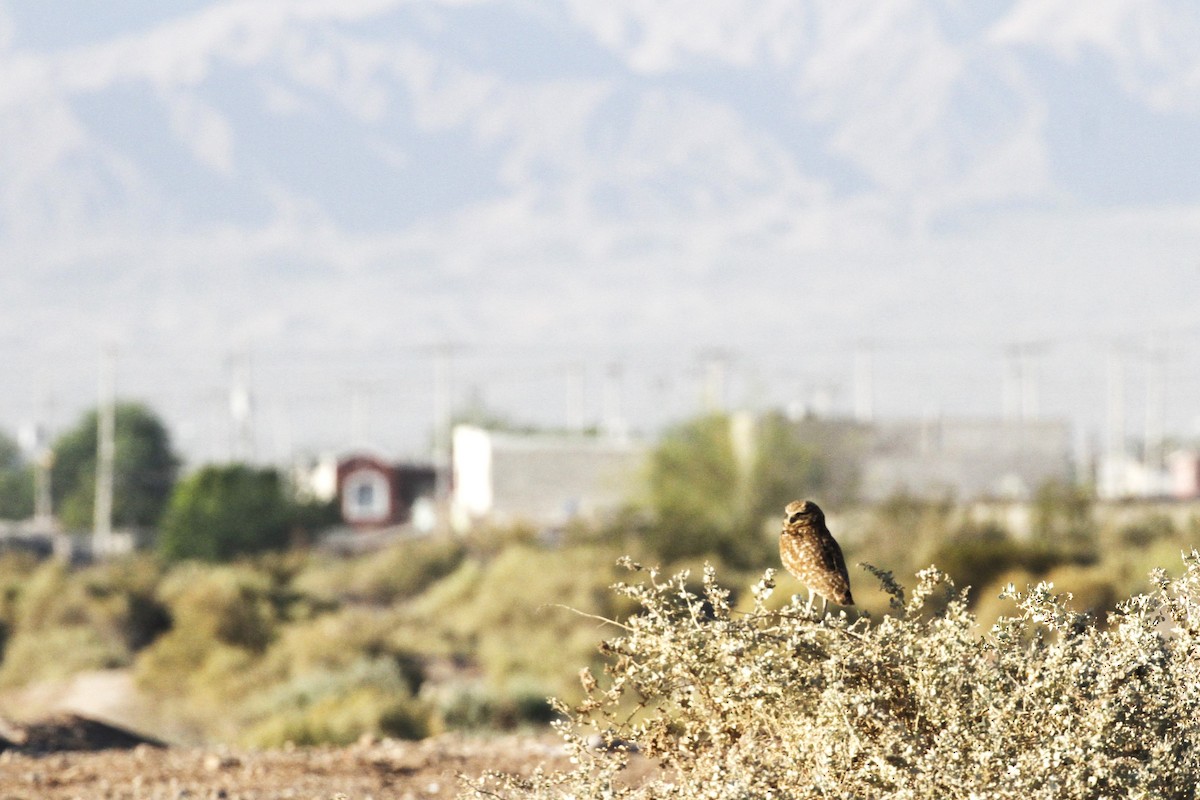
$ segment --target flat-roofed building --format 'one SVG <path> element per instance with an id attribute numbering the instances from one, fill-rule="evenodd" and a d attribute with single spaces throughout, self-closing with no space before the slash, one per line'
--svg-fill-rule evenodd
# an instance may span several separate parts
<path id="1" fill-rule="evenodd" d="M 462 424 L 454 429 L 452 440 L 452 504 L 454 517 L 460 525 L 485 521 L 503 524 L 522 521 L 541 526 L 556 526 L 576 518 L 594 519 L 625 505 L 642 480 L 647 448 L 641 442 L 622 436 L 576 434 L 500 432 Z"/>

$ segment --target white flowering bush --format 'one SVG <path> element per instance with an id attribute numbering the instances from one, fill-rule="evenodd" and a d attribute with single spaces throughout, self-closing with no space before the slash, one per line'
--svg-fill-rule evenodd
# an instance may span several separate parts
<path id="1" fill-rule="evenodd" d="M 686 572 L 669 578 L 631 563 L 644 580 L 614 587 L 640 607 L 601 648 L 610 657 L 604 678 L 581 672 L 585 700 L 558 725 L 573 753 L 574 770 L 520 777 L 492 774 L 468 784 L 467 794 L 511 798 L 1100 798 L 1192 798 L 1200 781 L 1200 552 L 1184 557 L 1186 571 L 1176 581 L 1157 571 L 1152 592 L 1127 600 L 1104 621 L 1077 613 L 1045 583 L 1020 593 L 1008 587 L 1019 611 L 983 631 L 968 610 L 964 596 L 936 568 L 923 571 L 909 597 L 889 574 L 867 566 L 891 596 L 892 613 L 879 618 L 818 615 L 795 601 L 771 611 L 772 570 L 753 588 L 754 608 L 738 613 L 708 567 L 701 588 L 690 591 Z M 634 750 L 658 761 L 662 768 L 643 780 L 626 780 L 622 770 Z"/>

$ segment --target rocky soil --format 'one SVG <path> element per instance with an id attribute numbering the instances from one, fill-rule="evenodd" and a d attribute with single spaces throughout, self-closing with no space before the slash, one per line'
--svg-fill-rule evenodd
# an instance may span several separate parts
<path id="1" fill-rule="evenodd" d="M 164 747 L 156 743 L 126 739 L 129 732 L 80 717 L 63 716 L 36 724 L 0 731 L 0 796 L 0 800 L 71 800 L 78 798 L 137 800 L 208 800 L 258 800 L 290 798 L 322 800 L 420 800 L 455 797 L 465 790 L 458 776 L 477 777 L 487 769 L 526 774 L 539 765 L 562 770 L 570 766 L 559 739 L 549 734 L 477 738 L 449 734 L 419 742 L 365 740 L 347 747 L 289 748 L 260 752 L 217 749 Z M 645 761 L 630 765 L 631 781 L 652 768 Z"/>

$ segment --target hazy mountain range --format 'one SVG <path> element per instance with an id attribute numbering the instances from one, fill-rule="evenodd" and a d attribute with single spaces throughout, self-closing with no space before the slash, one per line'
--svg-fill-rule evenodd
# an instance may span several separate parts
<path id="1" fill-rule="evenodd" d="M 642 429 L 696 410 L 705 361 L 727 363 L 729 403 L 851 408 L 856 351 L 878 414 L 999 414 L 1024 392 L 1028 412 L 1071 417 L 1085 434 L 1101 425 L 1120 373 L 1131 433 L 1140 429 L 1148 377 L 1160 376 L 1167 429 L 1193 435 L 1200 408 L 1200 5 L 1182 0 L 794 2 L 579 0 L 238 0 L 62 4 L 0 0 L 0 350 L 10 378 L 0 390 L 0 426 L 10 430 L 40 416 L 59 428 L 94 400 L 99 347 L 116 344 L 120 393 L 145 398 L 167 415 L 182 447 L 196 460 L 229 456 L 228 389 L 239 380 L 254 395 L 257 454 L 269 458 L 364 439 L 395 453 L 425 446 L 434 402 L 432 345 L 457 344 L 449 388 L 457 405 L 477 401 L 522 420 L 558 425 L 570 417 L 564 375 L 584 376 L 581 407 L 591 420 L 621 380 L 621 414 Z M 1011 378 L 1025 352 L 1025 388 Z"/>

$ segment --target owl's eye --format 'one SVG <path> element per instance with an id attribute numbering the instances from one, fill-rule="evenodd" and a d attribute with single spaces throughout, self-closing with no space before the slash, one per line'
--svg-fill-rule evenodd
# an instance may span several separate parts
<path id="1" fill-rule="evenodd" d="M 789 523 L 795 523 L 799 521 L 805 515 L 801 512 L 793 513 L 789 518 Z"/>

